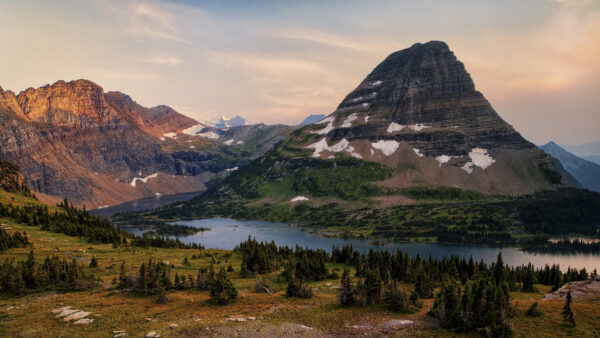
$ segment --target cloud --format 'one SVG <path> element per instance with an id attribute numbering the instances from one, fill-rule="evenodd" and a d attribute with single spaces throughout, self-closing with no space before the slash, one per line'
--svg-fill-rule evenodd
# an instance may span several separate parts
<path id="1" fill-rule="evenodd" d="M 319 63 L 300 58 L 296 58 L 281 56 L 276 56 L 256 53 L 254 54 L 244 54 L 233 52 L 214 52 L 213 59 L 223 64 L 226 68 L 235 67 L 249 68 L 262 73 L 273 74 L 306 73 L 325 72 L 325 66 Z"/>
<path id="2" fill-rule="evenodd" d="M 181 59 L 176 57 L 153 57 L 151 58 L 146 58 L 142 60 L 144 62 L 154 64 L 173 65 L 179 65 L 185 62 Z"/>
<path id="3" fill-rule="evenodd" d="M 336 34 L 313 30 L 292 30 L 276 33 L 273 35 L 280 38 L 295 40 L 305 41 L 331 47 L 336 47 L 355 50 L 362 50 L 367 49 L 367 46 L 356 39 Z"/>

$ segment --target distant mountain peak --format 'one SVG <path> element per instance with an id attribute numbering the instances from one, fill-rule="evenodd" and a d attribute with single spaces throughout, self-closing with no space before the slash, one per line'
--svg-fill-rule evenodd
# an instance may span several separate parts
<path id="1" fill-rule="evenodd" d="M 227 129 L 231 127 L 243 126 L 247 124 L 247 121 L 243 118 L 241 116 L 237 115 L 232 118 L 228 118 L 222 115 L 217 116 L 212 118 L 207 119 L 204 123 L 208 126 L 221 129 Z"/>

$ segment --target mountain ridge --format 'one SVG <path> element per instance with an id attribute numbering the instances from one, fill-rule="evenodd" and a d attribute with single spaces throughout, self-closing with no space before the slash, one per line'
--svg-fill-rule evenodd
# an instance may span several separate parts
<path id="1" fill-rule="evenodd" d="M 118 92 L 107 92 L 91 81 L 82 79 L 67 82 L 62 80 L 36 89 L 30 87 L 16 95 L 10 91 L 0 90 L 0 158 L 16 163 L 21 167 L 32 189 L 40 199 L 52 204 L 66 198 L 80 206 L 85 204 L 88 208 L 102 207 L 150 196 L 205 190 L 205 182 L 246 163 L 272 146 L 272 140 L 260 147 L 260 137 L 246 133 L 243 139 L 228 141 L 222 138 L 225 132 L 208 126 L 179 113 L 165 105 L 148 108 L 141 106 L 128 95 Z M 290 132 L 285 127 L 265 127 L 265 141 Z M 253 146 L 244 146 L 243 142 L 251 139 Z"/>

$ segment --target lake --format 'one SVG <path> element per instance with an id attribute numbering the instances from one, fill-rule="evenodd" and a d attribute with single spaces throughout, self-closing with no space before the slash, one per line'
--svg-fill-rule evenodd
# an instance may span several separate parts
<path id="1" fill-rule="evenodd" d="M 297 245 L 314 249 L 322 249 L 330 252 L 333 245 L 340 247 L 346 244 L 352 244 L 355 249 L 367 253 L 370 249 L 379 250 L 393 250 L 400 249 L 412 256 L 419 254 L 424 258 L 432 257 L 441 258 L 445 256 L 456 255 L 467 258 L 471 255 L 478 262 L 481 258 L 487 263 L 493 262 L 501 250 L 505 263 L 512 266 L 530 263 L 537 267 L 542 267 L 546 264 L 559 263 L 563 273 L 570 266 L 580 269 L 584 267 L 590 272 L 595 268 L 600 269 L 600 254 L 538 254 L 528 253 L 513 247 L 505 248 L 494 248 L 479 246 L 465 246 L 436 243 L 416 242 L 410 242 L 390 243 L 382 246 L 374 244 L 374 239 L 348 239 L 323 237 L 312 233 L 306 228 L 292 226 L 282 223 L 259 221 L 244 221 L 225 218 L 208 219 L 181 221 L 175 223 L 196 227 L 210 228 L 210 231 L 199 232 L 190 236 L 177 236 L 183 243 L 198 243 L 203 245 L 207 248 L 226 249 L 230 250 L 250 236 L 254 237 L 259 241 L 273 241 L 279 246 L 288 246 L 293 248 Z M 125 229 L 139 235 L 141 231 L 134 228 L 135 229 Z"/>

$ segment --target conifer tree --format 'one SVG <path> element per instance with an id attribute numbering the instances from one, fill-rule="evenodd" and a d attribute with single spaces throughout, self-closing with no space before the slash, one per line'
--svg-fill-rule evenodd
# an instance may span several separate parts
<path id="1" fill-rule="evenodd" d="M 238 292 L 235 288 L 231 282 L 227 277 L 226 272 L 224 268 L 220 268 L 220 269 L 214 280 L 211 284 L 210 291 L 210 296 L 213 301 L 219 305 L 223 305 L 227 304 L 233 300 L 237 298 Z"/>
<path id="2" fill-rule="evenodd" d="M 562 314 L 563 320 L 569 323 L 573 326 L 575 326 L 575 323 L 573 313 L 571 307 L 572 302 L 572 298 L 571 291 L 569 290 L 566 297 L 566 301 L 562 311 Z"/>
<path id="3" fill-rule="evenodd" d="M 355 291 L 352 285 L 351 279 L 350 278 L 350 274 L 349 270 L 345 267 L 341 280 L 342 288 L 338 296 L 341 305 L 347 306 L 354 305 L 355 301 Z"/>

